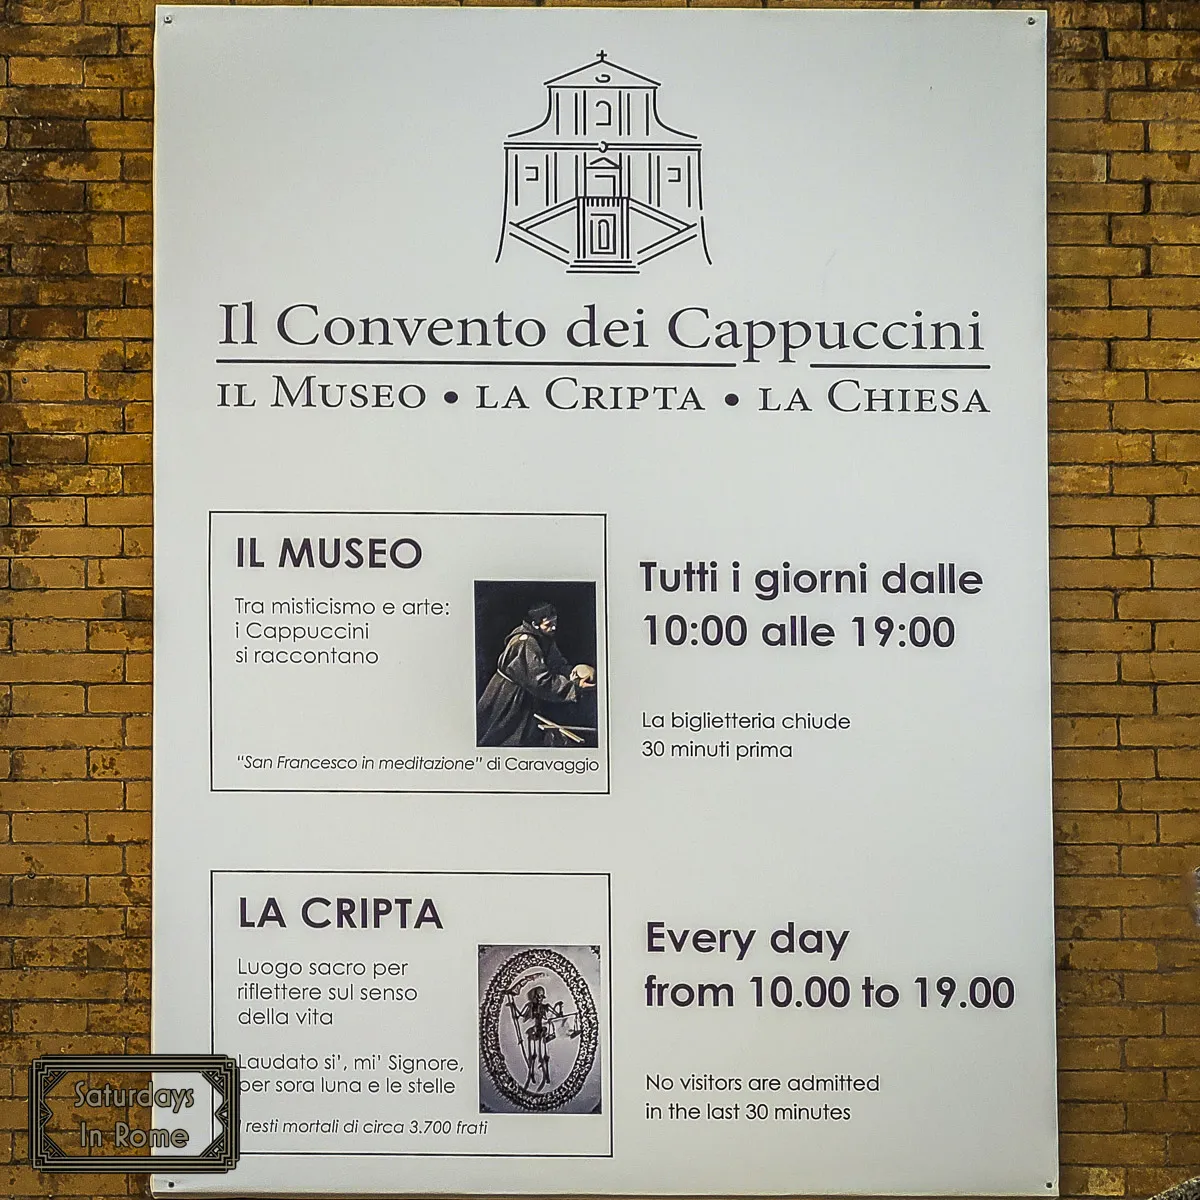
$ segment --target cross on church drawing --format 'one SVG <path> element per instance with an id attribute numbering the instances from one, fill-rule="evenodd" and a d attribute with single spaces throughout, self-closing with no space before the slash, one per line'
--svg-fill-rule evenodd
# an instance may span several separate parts
<path id="1" fill-rule="evenodd" d="M 696 240 L 710 265 L 702 211 L 701 144 L 695 136 L 666 125 L 657 114 L 657 81 L 611 62 L 602 49 L 593 62 L 547 81 L 548 113 L 539 124 L 511 135 L 505 141 L 505 196 L 504 219 L 496 261 L 500 261 L 507 239 L 517 240 L 565 264 L 569 273 L 636 273 L 642 264 Z"/>

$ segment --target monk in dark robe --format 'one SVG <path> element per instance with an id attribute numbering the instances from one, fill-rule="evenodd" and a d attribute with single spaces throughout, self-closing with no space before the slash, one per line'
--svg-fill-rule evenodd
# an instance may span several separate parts
<path id="1" fill-rule="evenodd" d="M 538 702 L 564 703 L 577 702 L 581 692 L 594 687 L 595 669 L 585 665 L 571 666 L 556 645 L 557 612 L 551 604 L 539 604 L 530 609 L 524 622 L 509 634 L 498 661 L 497 669 L 477 703 L 477 744 L 481 746 L 545 746 L 557 744 L 553 732 L 538 724 L 535 713 Z"/>

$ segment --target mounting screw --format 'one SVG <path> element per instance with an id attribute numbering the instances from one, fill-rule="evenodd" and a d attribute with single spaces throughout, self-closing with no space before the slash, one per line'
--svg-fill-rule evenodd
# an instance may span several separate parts
<path id="1" fill-rule="evenodd" d="M 1026 19 L 1028 25 L 1032 26 L 1036 24 L 1036 20 L 1033 16 Z M 171 19 L 168 16 L 167 20 Z M 1049 1183 L 1047 1186 L 1051 1186 Z"/>
<path id="2" fill-rule="evenodd" d="M 170 14 L 165 14 L 163 20 L 165 24 L 173 22 L 173 16 Z M 1032 18 L 1030 22 L 1032 24 Z"/>

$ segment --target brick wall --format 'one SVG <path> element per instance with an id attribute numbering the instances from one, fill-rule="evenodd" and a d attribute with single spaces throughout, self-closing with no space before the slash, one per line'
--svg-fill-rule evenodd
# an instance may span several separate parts
<path id="1" fill-rule="evenodd" d="M 1051 6 L 1049 222 L 1053 595 L 1063 1191 L 1067 1196 L 1145 1196 L 1200 1171 L 1200 937 L 1191 921 L 1185 875 L 1200 864 L 1200 432 L 1200 2 L 1096 3 L 1071 0 Z M 0 103 L 0 580 L 0 991 L 0 1190 L 13 1196 L 142 1194 L 142 1178 L 37 1174 L 25 1166 L 25 1065 L 45 1052 L 139 1052 L 148 1049 L 151 605 L 151 283 L 152 5 L 145 0 L 7 0 L 0 38 L 5 71 Z"/>

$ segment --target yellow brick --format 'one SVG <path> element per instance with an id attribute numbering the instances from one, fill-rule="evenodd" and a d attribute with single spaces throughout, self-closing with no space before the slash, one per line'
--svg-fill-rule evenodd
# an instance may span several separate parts
<path id="1" fill-rule="evenodd" d="M 89 246 L 88 251 L 88 268 L 97 274 L 135 274 L 149 272 L 152 267 L 152 251 L 150 246 L 115 245 L 117 246 Z"/>
<path id="2" fill-rule="evenodd" d="M 1105 116 L 1105 95 L 1102 91 L 1062 90 L 1050 90 L 1048 97 L 1048 116 L 1051 121 L 1089 121 L 1101 119 Z M 1139 121 L 1145 119 L 1139 116 L 1128 119 Z"/>
<path id="3" fill-rule="evenodd" d="M 91 405 L 75 403 L 14 403 L 0 405 L 0 429 L 13 432 L 68 433 L 119 432 L 122 428 L 122 412 L 117 405 Z"/>
<path id="4" fill-rule="evenodd" d="M 50 811 L 69 812 L 120 809 L 122 802 L 121 784 L 117 781 L 68 779 L 35 779 L 10 781 L 5 783 L 6 803 L 13 811 Z"/>
<path id="5" fill-rule="evenodd" d="M 1151 371 L 1149 375 L 1148 395 L 1151 400 L 1186 401 L 1193 399 L 1197 394 L 1195 387 L 1200 378 L 1200 372 L 1192 371 L 1173 371 L 1165 372 Z M 1163 407 L 1162 416 L 1185 420 L 1188 413 L 1188 408 L 1173 404 Z M 1161 419 L 1158 427 L 1166 429 L 1190 427 Z"/>
<path id="6" fill-rule="evenodd" d="M 1099 372 L 1064 371 L 1050 373 L 1051 396 L 1058 401 L 1077 400 L 1142 400 L 1146 394 L 1145 378 L 1140 373 L 1103 371 Z M 1085 426 L 1076 423 L 1071 427 L 1106 428 L 1107 422 L 1098 426 L 1089 421 Z M 1072 404 L 1071 408 L 1083 407 Z"/>
<path id="7" fill-rule="evenodd" d="M 87 697 L 88 711 L 94 713 L 144 713 L 150 711 L 151 697 L 151 689 L 150 685 L 118 684 L 93 684 L 88 687 Z"/>
<path id="8" fill-rule="evenodd" d="M 109 338 L 128 337 L 135 338 L 148 338 L 152 336 L 153 326 L 151 310 L 147 308 L 112 309 L 94 310 L 88 314 L 87 324 L 88 336 L 92 337 Z"/>
<path id="9" fill-rule="evenodd" d="M 153 504 L 150 496 L 106 496 L 104 497 L 90 497 L 87 501 L 87 522 L 91 525 L 149 525 L 153 518 Z"/>
<path id="10" fill-rule="evenodd" d="M 1085 747 L 1090 746 L 1111 747 L 1117 745 L 1117 720 L 1111 717 L 1055 717 L 1052 723 L 1055 745 L 1066 747 Z"/>
<path id="11" fill-rule="evenodd" d="M 1200 95 L 1184 93 L 1176 94 L 1157 92 L 1116 92 L 1109 99 L 1109 116 L 1117 121 L 1200 120 Z"/>
<path id="12" fill-rule="evenodd" d="M 14 588 L 83 588 L 87 580 L 83 558 L 13 558 L 11 564 L 10 586 Z"/>
<path id="13" fill-rule="evenodd" d="M 1101 340 L 1058 340 L 1050 341 L 1047 351 L 1047 364 L 1051 372 L 1078 371 L 1098 371 L 1104 369 L 1108 362 L 1109 354 L 1108 344 Z"/>
<path id="14" fill-rule="evenodd" d="M 115 435 L 97 434 L 89 438 L 89 461 L 93 463 L 144 463 L 150 461 L 151 439 L 147 434 L 119 434 Z"/>
<path id="15" fill-rule="evenodd" d="M 144 88 L 150 86 L 153 80 L 152 64 L 148 56 L 131 56 L 119 57 L 106 56 L 85 59 L 85 82 L 88 87 Z M 144 4 L 142 10 L 144 14 L 141 23 L 153 18 L 153 8 L 148 4 Z"/>
<path id="16" fill-rule="evenodd" d="M 1089 845 L 1085 846 L 1057 846 L 1054 852 L 1054 868 L 1056 877 L 1109 876 L 1117 873 L 1119 866 L 1118 849 L 1114 846 Z M 1060 951 L 1059 964 L 1061 968 L 1076 970 L 1085 969 L 1081 961 L 1066 958 Z"/>
<path id="17" fill-rule="evenodd" d="M 1179 184 L 1157 183 L 1150 187 L 1150 207 L 1153 212 L 1165 212 L 1195 213 L 1200 212 L 1200 185 L 1192 184 Z"/>
<path id="18" fill-rule="evenodd" d="M 1127 1183 L 1127 1194 L 1133 1196 L 1154 1196 L 1172 1187 L 1185 1182 L 1196 1174 L 1194 1167 L 1187 1165 L 1163 1168 L 1130 1167 L 1126 1173 Z"/>
<path id="19" fill-rule="evenodd" d="M 1106 465 L 1051 465 L 1049 472 L 1050 493 L 1059 495 L 1100 494 L 1108 493 L 1111 489 L 1110 468 Z"/>
<path id="20" fill-rule="evenodd" d="M 1053 463 L 1118 463 L 1146 462 L 1151 459 L 1154 445 L 1149 435 L 1102 432 L 1056 433 L 1050 436 L 1050 455 Z M 90 517 L 92 506 L 107 501 L 96 499 L 89 502 L 88 512 Z"/>
<path id="21" fill-rule="evenodd" d="M 89 756 L 88 774 L 94 779 L 149 779 L 151 770 L 151 755 L 146 750 L 94 750 Z"/>
<path id="22" fill-rule="evenodd" d="M 121 622 L 93 622 L 89 629 L 89 648 L 93 650 L 121 651 L 133 649 L 149 650 L 151 646 L 152 636 L 151 624 L 147 621 L 125 621 Z"/>
<path id="23" fill-rule="evenodd" d="M 1165 1163 L 1166 1139 L 1161 1135 L 1137 1134 L 1081 1134 L 1063 1133 L 1060 1139 L 1060 1155 L 1064 1163 L 1093 1164 L 1099 1162 L 1110 1165 L 1161 1165 Z"/>
<path id="24" fill-rule="evenodd" d="M 1160 559 L 1154 563 L 1153 579 L 1155 588 L 1200 589 L 1200 561 L 1192 558 L 1183 558 L 1179 559 Z"/>
<path id="25" fill-rule="evenodd" d="M 1107 160 L 1105 154 L 1067 153 L 1052 153 L 1048 157 L 1047 171 L 1049 180 L 1067 182 L 1104 182 L 1107 177 Z"/>
<path id="26" fill-rule="evenodd" d="M 65 716 L 61 717 L 12 717 L 0 726 L 0 746 L 39 748 L 86 748 L 110 746 L 114 747 L 122 745 L 121 719 L 114 717 L 87 716 Z M 6 784 L 6 794 L 11 785 Z"/>
<path id="27" fill-rule="evenodd" d="M 56 528 L 0 529 L 0 554 L 55 557 L 95 555 L 109 555 L 119 553 L 121 541 L 119 531 L 110 529 Z"/>
<path id="28" fill-rule="evenodd" d="M 128 654 L 125 658 L 125 682 L 152 682 L 153 672 L 152 656 L 148 654 Z"/>
<path id="29" fill-rule="evenodd" d="M 1093 779 L 1116 780 L 1155 778 L 1156 773 L 1154 752 L 1150 750 L 1124 749 L 1087 749 L 1059 749 L 1054 756 L 1054 774 L 1056 779 Z"/>
<path id="30" fill-rule="evenodd" d="M 1059 1073 L 1059 1098 L 1083 1100 L 1119 1100 L 1134 1099 L 1151 1100 L 1164 1098 L 1165 1094 L 1161 1074 L 1146 1073 L 1089 1071 L 1085 1072 L 1072 1071 Z M 1094 1194 L 1108 1195 L 1113 1193 L 1103 1191 Z"/>
<path id="31" fill-rule="evenodd" d="M 1165 683 L 1186 682 L 1200 677 L 1200 655 L 1183 651 L 1163 651 L 1146 654 L 1132 654 L 1124 656 L 1122 663 L 1122 676 L 1127 680 Z"/>
<path id="32" fill-rule="evenodd" d="M 124 558 L 140 558 L 152 556 L 154 547 L 153 530 L 150 526 L 143 527 L 134 526 L 122 528 L 122 546 Z M 147 579 L 143 584 L 129 586 L 139 586 L 149 589 L 152 585 L 152 580 Z"/>
<path id="33" fill-rule="evenodd" d="M 1133 276 L 1143 274 L 1145 255 L 1143 249 L 1131 247 L 1090 247 L 1051 247 L 1048 254 L 1050 275 L 1108 276 Z"/>
<path id="34" fill-rule="evenodd" d="M 59 1001 L 54 1003 L 22 1004 L 13 1007 L 13 1031 L 20 1034 L 50 1032 L 83 1032 L 87 1027 L 87 1009 L 85 1004 Z"/>
<path id="35" fill-rule="evenodd" d="M 81 814 L 60 812 L 39 812 L 35 813 L 15 813 L 13 817 L 13 840 L 32 844 L 69 842 L 81 843 L 87 839 L 87 818 Z M 69 927 L 62 932 L 78 935 L 80 931 Z M 44 927 L 40 930 L 43 936 L 50 931 Z"/>
<path id="36" fill-rule="evenodd" d="M 18 780 L 66 780 L 85 777 L 88 772 L 87 752 L 82 750 L 24 750 L 12 752 L 12 777 Z"/>
<path id="37" fill-rule="evenodd" d="M 149 780 L 132 780 L 125 783 L 125 809 L 131 811 L 149 811 L 152 804 L 152 787 Z"/>
<path id="38" fill-rule="evenodd" d="M 1200 650 L 1200 622 L 1190 621 L 1177 622 L 1163 621 L 1156 625 L 1154 637 L 1154 648 L 1161 652 Z"/>
<path id="39" fill-rule="evenodd" d="M 32 58 L 13 56 L 8 59 L 9 83 L 15 86 L 71 85 L 83 83 L 83 64 L 79 59 L 65 58 Z"/>
<path id="40" fill-rule="evenodd" d="M 12 690 L 12 710 L 13 714 L 58 713 L 83 713 L 85 696 L 83 686 L 60 684 L 26 684 L 14 686 Z"/>
<path id="41" fill-rule="evenodd" d="M 1068 525 L 1142 525 L 1148 521 L 1150 512 L 1149 503 L 1144 499 L 1128 496 L 1113 497 L 1057 497 L 1051 501 L 1051 519 L 1055 524 Z"/>
<path id="42" fill-rule="evenodd" d="M 1051 579 L 1053 587 L 1065 589 L 1092 589 L 1096 588 L 1117 589 L 1150 587 L 1151 567 L 1149 562 L 1142 559 L 1083 558 L 1079 559 L 1057 559 L 1052 566 Z"/>
<path id="43" fill-rule="evenodd" d="M 1051 307 L 1101 307 L 1107 305 L 1109 292 L 1109 280 L 1094 278 L 1057 278 L 1048 281 L 1048 301 Z"/>
<path id="44" fill-rule="evenodd" d="M 1056 653 L 1052 659 L 1052 679 L 1057 683 L 1100 683 L 1115 682 L 1118 677 L 1118 656 L 1111 653 L 1091 653 L 1073 652 L 1071 653 Z"/>
<path id="45" fill-rule="evenodd" d="M 1123 874 L 1142 876 L 1166 876 L 1178 879 L 1185 877 L 1195 866 L 1195 854 L 1193 846 L 1157 846 L 1124 847 L 1121 852 L 1121 869 Z"/>
<path id="46" fill-rule="evenodd" d="M 98 875 L 119 873 L 122 868 L 121 847 L 113 846 L 47 844 L 43 845 L 9 846 L 0 844 L 0 871 L 7 873 L 24 873 L 32 870 L 38 874 L 61 875 Z"/>
<path id="47" fill-rule="evenodd" d="M 1200 492 L 1200 466 L 1161 465 L 1157 466 L 1131 466 L 1121 465 L 1113 468 L 1112 473 L 1114 494 L 1159 495 L 1157 496 L 1192 494 Z M 1156 508 L 1156 515 L 1161 516 L 1162 512 Z"/>
<path id="48" fill-rule="evenodd" d="M 1056 811 L 1095 811 L 1116 810 L 1119 802 L 1119 785 L 1114 781 L 1078 780 L 1059 780 L 1054 783 L 1053 796 Z M 1098 933 L 1085 934 L 1081 926 L 1071 936 L 1106 936 Z M 1118 931 L 1111 931 L 1107 936 L 1118 936 L 1119 924 Z"/>
<path id="49" fill-rule="evenodd" d="M 125 467 L 122 472 L 124 485 L 123 490 L 126 494 L 148 494 L 152 493 L 153 479 L 152 470 L 148 467 L 138 467 L 131 465 Z"/>
<path id="50" fill-rule="evenodd" d="M 1140 123 L 1123 123 L 1092 121 L 1050 121 L 1048 129 L 1048 143 L 1051 150 L 1070 151 L 1139 151 L 1144 149 L 1144 126 Z"/>
<path id="51" fill-rule="evenodd" d="M 1111 282 L 1113 304 L 1125 306 L 1170 306 L 1187 307 L 1200 303 L 1200 278 L 1176 277 L 1159 277 L 1155 278 L 1115 279 Z"/>
<path id="52" fill-rule="evenodd" d="M 1052 310 L 1049 315 L 1049 332 L 1051 337 L 1080 338 L 1145 338 L 1149 328 L 1147 313 L 1141 309 L 1093 309 Z"/>
<path id="53" fill-rule="evenodd" d="M 1108 217 L 1103 214 L 1059 214 L 1048 217 L 1048 240 L 1050 244 L 1104 244 L 1109 240 L 1108 225 Z"/>
<path id="54" fill-rule="evenodd" d="M 1200 242 L 1200 232 L 1194 219 L 1187 216 L 1154 214 L 1145 216 L 1116 216 L 1112 218 L 1112 239 L 1114 243 L 1132 243 L 1137 245 L 1192 243 Z"/>
<path id="55" fill-rule="evenodd" d="M 150 716 L 129 716 L 125 722 L 125 745 L 129 747 L 146 747 L 151 745 L 152 723 Z"/>
<path id="56" fill-rule="evenodd" d="M 1151 336 L 1155 338 L 1173 339 L 1178 338 L 1200 338 L 1200 317 L 1194 309 L 1166 309 L 1152 314 L 1152 323 Z"/>
<path id="57" fill-rule="evenodd" d="M 1147 943 L 1128 940 L 1089 940 L 1069 944 L 1065 949 L 1067 965 L 1072 970 L 1152 971 L 1157 969 L 1158 961 L 1154 946 Z M 1122 854 L 1130 854 L 1143 847 L 1123 850 Z"/>
<path id="58" fill-rule="evenodd" d="M 150 587 L 153 582 L 153 565 L 151 559 L 144 557 L 131 558 L 123 557 L 92 560 L 88 565 L 88 584 L 94 587 Z"/>
<path id="59" fill-rule="evenodd" d="M 1144 190 L 1142 185 L 1133 183 L 1075 183 L 1053 182 L 1048 185 L 1048 211 L 1052 213 L 1138 213 L 1144 210 Z M 1075 272 L 1065 270 L 1050 272 L 1054 274 L 1107 274 L 1102 271 L 1085 271 Z"/>
<path id="60" fill-rule="evenodd" d="M 1118 612 L 1121 619 L 1138 620 L 1200 620 L 1200 590 L 1177 589 L 1164 592 L 1142 591 L 1124 593 L 1118 597 Z"/>
<path id="61" fill-rule="evenodd" d="M 94 120 L 87 122 L 87 135 L 89 144 L 99 149 L 149 149 L 153 143 L 153 130 L 151 122 L 143 120 Z M 1140 145 L 1135 146 L 1123 145 L 1111 147 L 1115 149 L 1139 149 Z M 1140 130 L 1141 126 L 1133 126 Z"/>
<path id="62" fill-rule="evenodd" d="M 1117 369 L 1157 370 L 1193 369 L 1200 368 L 1200 345 L 1188 341 L 1170 340 L 1148 340 L 1115 343 L 1112 349 L 1112 362 Z"/>
<path id="63" fill-rule="evenodd" d="M 87 817 L 87 834 L 89 842 L 98 843 L 147 843 L 150 836 L 150 822 L 146 814 L 126 813 L 94 813 Z"/>
<path id="64" fill-rule="evenodd" d="M 18 651 L 77 650 L 86 650 L 87 632 L 86 623 L 79 621 L 43 620 L 26 621 L 19 620 L 13 622 L 12 632 L 14 649 Z"/>
<path id="65" fill-rule="evenodd" d="M 144 214 L 131 214 L 123 217 L 123 239 L 128 244 L 151 243 L 153 235 L 153 222 L 148 212 Z M 152 99 L 147 93 L 147 100 Z"/>
<path id="66" fill-rule="evenodd" d="M 1166 779 L 1188 779 L 1194 781 L 1200 778 L 1200 751 L 1166 748 L 1158 751 L 1159 776 Z"/>
<path id="67" fill-rule="evenodd" d="M 153 409 L 150 403 L 127 403 L 125 409 L 126 430 L 130 432 L 150 432 L 153 427 Z"/>
<path id="68" fill-rule="evenodd" d="M 1149 713 L 1153 711 L 1153 692 L 1150 687 L 1138 685 L 1106 686 L 1070 686 L 1064 685 L 1057 688 L 1055 694 L 1055 708 L 1058 713 L 1109 713 L 1116 714 Z"/>
<path id="69" fill-rule="evenodd" d="M 1162 525 L 1172 525 L 1195 524 L 1197 515 L 1200 511 L 1200 498 L 1189 496 L 1159 496 L 1155 503 L 1155 521 Z"/>
<path id="70" fill-rule="evenodd" d="M 1190 431 L 1196 428 L 1200 413 L 1200 403 L 1120 402 L 1113 405 L 1113 424 L 1115 428 L 1126 430 L 1173 430 Z M 1152 375 L 1152 388 L 1158 377 Z"/>
<path id="71" fill-rule="evenodd" d="M 75 1000 L 95 998 L 121 998 L 126 989 L 126 978 L 122 973 L 111 971 L 76 970 L 56 968 L 51 970 L 8 971 L 0 973 L 0 998 L 53 998 L 68 996 Z M 43 1194 L 35 1189 L 30 1189 L 29 1196 Z"/>
<path id="72" fill-rule="evenodd" d="M 1156 555 L 1164 557 L 1194 552 L 1191 548 L 1200 547 L 1200 530 L 1174 529 L 1163 527 L 1147 527 L 1140 529 L 1123 529 L 1114 531 L 1115 552 L 1119 555 Z"/>
<path id="73" fill-rule="evenodd" d="M 1188 245 L 1158 245 L 1151 248 L 1151 267 L 1154 275 L 1200 275 L 1200 246 Z"/>
<path id="74" fill-rule="evenodd" d="M 94 210 L 100 210 L 116 212 L 139 212 L 150 211 L 152 195 L 150 187 L 144 184 L 116 183 L 96 183 L 89 185 L 89 207 Z"/>
<path id="75" fill-rule="evenodd" d="M 1120 736 L 1122 745 L 1133 746 L 1188 747 L 1197 744 L 1200 727 L 1200 717 L 1160 715 L 1151 717 L 1128 716 L 1120 718 Z"/>
<path id="76" fill-rule="evenodd" d="M 1050 530 L 1050 549 L 1052 558 L 1092 557 L 1110 557 L 1113 552 L 1113 534 L 1108 528 L 1085 526 L 1081 527 L 1055 527 Z"/>
<path id="77" fill-rule="evenodd" d="M 83 497 L 20 497 L 12 500 L 11 517 L 13 525 L 68 525 L 83 524 L 85 519 L 85 501 Z"/>
<path id="78" fill-rule="evenodd" d="M 12 377 L 12 400 L 17 401 L 78 401 L 84 398 L 85 374 L 78 372 L 54 371 L 50 372 L 13 372 Z"/>
<path id="79" fill-rule="evenodd" d="M 1108 37 L 1108 52 L 1115 58 L 1141 58 L 1152 59 L 1200 57 L 1200 33 L 1186 32 L 1123 32 L 1112 32 Z"/>

